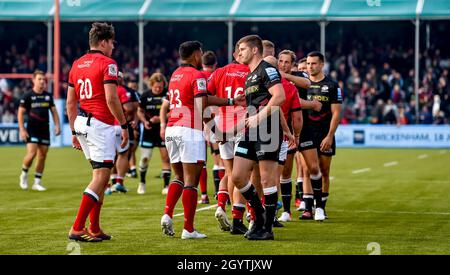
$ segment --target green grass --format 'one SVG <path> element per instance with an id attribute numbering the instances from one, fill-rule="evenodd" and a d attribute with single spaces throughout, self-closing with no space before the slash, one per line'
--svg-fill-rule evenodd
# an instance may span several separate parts
<path id="1" fill-rule="evenodd" d="M 220 231 L 214 218 L 214 208 L 196 213 L 195 227 L 209 236 L 203 240 L 180 240 L 183 220 L 182 216 L 174 217 L 176 237 L 172 238 L 162 236 L 159 223 L 163 210 L 165 198 L 161 193 L 162 179 L 157 178 L 160 172 L 159 153 L 155 151 L 148 174 L 148 193 L 142 196 L 136 194 L 138 180 L 127 178 L 125 183 L 131 191 L 127 194 L 115 194 L 105 199 L 102 215 L 102 225 L 106 231 L 114 235 L 114 240 L 95 244 L 81 243 L 81 254 L 368 254 L 367 243 L 378 242 L 381 247 L 381 254 L 449 254 L 450 250 L 450 152 L 439 150 L 422 150 L 340 149 L 333 161 L 331 174 L 334 178 L 331 182 L 331 196 L 326 208 L 330 219 L 322 223 L 298 220 L 299 211 L 293 213 L 294 221 L 286 224 L 284 228 L 275 229 L 275 241 L 251 242 L 240 236 L 234 236 Z M 81 153 L 70 148 L 50 148 L 42 183 L 49 189 L 45 192 L 25 191 L 19 189 L 18 182 L 22 158 L 25 152 L 24 147 L 0 148 L 1 179 L 0 184 L 0 254 L 68 254 L 67 248 L 69 244 L 67 233 L 74 220 L 79 205 L 82 192 L 89 182 L 91 170 L 90 166 Z M 352 171 L 370 167 L 369 172 L 353 174 Z M 213 193 L 212 177 L 209 172 L 209 195 Z M 398 165 L 385 168 L 384 163 L 397 161 Z M 175 210 L 175 214 L 182 213 L 181 200 Z M 421 154 L 428 154 L 426 158 L 418 159 Z M 30 182 L 35 171 L 30 169 Z M 211 168 L 211 157 L 208 164 Z"/>

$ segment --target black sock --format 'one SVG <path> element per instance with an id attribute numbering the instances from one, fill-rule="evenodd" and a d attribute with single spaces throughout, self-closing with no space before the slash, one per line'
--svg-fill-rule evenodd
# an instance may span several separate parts
<path id="1" fill-rule="evenodd" d="M 42 177 L 42 173 L 35 173 L 34 177 L 38 179 L 41 179 Z"/>
<path id="2" fill-rule="evenodd" d="M 215 189 L 215 193 L 217 194 L 219 190 L 220 179 L 219 174 L 219 169 L 214 169 L 212 170 L 213 174 L 213 177 Z"/>
<path id="3" fill-rule="evenodd" d="M 22 171 L 26 173 L 28 173 L 29 168 L 26 168 L 22 167 Z"/>
<path id="4" fill-rule="evenodd" d="M 328 192 L 323 192 L 322 195 L 322 205 L 323 209 L 325 209 L 329 194 Z"/>
<path id="5" fill-rule="evenodd" d="M 145 185 L 146 181 L 146 178 L 147 168 L 143 169 L 141 166 L 140 171 L 140 182 L 144 183 Z"/>
<path id="6" fill-rule="evenodd" d="M 303 180 L 297 180 L 296 189 L 297 190 L 296 194 L 296 198 L 298 198 L 302 200 L 303 198 Z"/>
<path id="7" fill-rule="evenodd" d="M 255 226 L 262 226 L 264 223 L 264 213 L 265 211 L 262 205 L 260 198 L 259 198 L 255 188 L 253 185 L 249 185 L 251 186 L 245 192 L 241 192 L 243 196 L 248 202 L 250 206 L 254 209 L 256 218 L 255 222 Z"/>
<path id="8" fill-rule="evenodd" d="M 292 196 L 292 180 L 290 179 L 283 179 L 280 181 L 281 191 L 281 195 L 283 204 L 284 212 L 291 213 L 290 209 L 290 205 Z"/>
<path id="9" fill-rule="evenodd" d="M 278 192 L 276 192 L 268 195 L 264 195 L 265 199 L 265 204 L 266 216 L 265 227 L 268 232 L 272 232 L 272 228 L 273 224 L 276 214 L 278 198 Z"/>
<path id="10" fill-rule="evenodd" d="M 168 186 L 170 182 L 171 174 L 171 170 L 169 169 L 162 169 L 162 172 L 161 172 L 164 183 L 164 187 L 168 187 Z"/>
<path id="11" fill-rule="evenodd" d="M 315 204 L 316 202 L 316 208 L 323 208 L 322 205 L 322 178 L 321 174 L 317 174 L 319 175 L 311 175 L 311 184 L 313 189 Z"/>
<path id="12" fill-rule="evenodd" d="M 303 195 L 303 199 L 302 199 L 305 203 L 305 211 L 312 211 L 313 204 L 314 202 L 314 198 L 313 194 L 304 193 Z"/>

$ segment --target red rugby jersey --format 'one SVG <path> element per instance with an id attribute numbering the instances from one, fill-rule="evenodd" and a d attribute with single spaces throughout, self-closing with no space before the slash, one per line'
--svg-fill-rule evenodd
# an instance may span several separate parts
<path id="1" fill-rule="evenodd" d="M 170 79 L 167 96 L 170 104 L 170 111 L 167 125 L 168 127 L 175 126 L 180 126 L 199 129 L 202 130 L 203 125 L 201 117 L 197 123 L 194 123 L 194 100 L 196 97 L 207 96 L 206 80 L 204 74 L 189 64 L 183 64 L 175 70 Z"/>
<path id="2" fill-rule="evenodd" d="M 114 117 L 107 106 L 104 87 L 104 84 L 111 83 L 117 84 L 117 77 L 118 73 L 117 64 L 114 60 L 104 55 L 101 51 L 92 50 L 74 62 L 69 73 L 69 86 L 74 87 L 79 104 L 81 109 L 88 113 L 92 113 L 93 117 L 109 125 L 114 125 Z"/>
<path id="3" fill-rule="evenodd" d="M 290 113 L 301 110 L 301 105 L 300 100 L 297 89 L 292 83 L 288 81 L 284 78 L 282 78 L 282 83 L 285 93 L 285 102 L 282 104 L 281 109 L 286 120 L 286 121 L 290 121 Z"/>

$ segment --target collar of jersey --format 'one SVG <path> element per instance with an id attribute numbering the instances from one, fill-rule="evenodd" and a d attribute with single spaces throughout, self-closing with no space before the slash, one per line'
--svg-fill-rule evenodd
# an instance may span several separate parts
<path id="1" fill-rule="evenodd" d="M 90 54 L 99 53 L 103 55 L 105 54 L 101 51 L 99 50 L 88 50 L 89 55 Z"/>
<path id="2" fill-rule="evenodd" d="M 193 65 L 185 63 L 183 63 L 179 66 L 182 67 L 190 67 L 195 68 Z"/>

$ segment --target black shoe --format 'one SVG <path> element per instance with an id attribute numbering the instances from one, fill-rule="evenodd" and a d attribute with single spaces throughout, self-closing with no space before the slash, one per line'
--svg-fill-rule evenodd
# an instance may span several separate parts
<path id="1" fill-rule="evenodd" d="M 281 222 L 280 223 L 276 217 L 273 223 L 273 227 L 284 227 L 284 226 Z"/>
<path id="2" fill-rule="evenodd" d="M 253 224 L 249 230 L 244 234 L 244 238 L 249 238 L 247 237 L 251 234 L 253 234 L 258 231 L 262 229 L 263 229 L 264 225 L 264 223 L 262 222 L 258 222 L 254 221 Z"/>
<path id="3" fill-rule="evenodd" d="M 247 239 L 250 240 L 274 240 L 274 237 L 273 232 L 268 232 L 265 228 L 256 231 L 256 232 L 248 234 Z"/>
<path id="4" fill-rule="evenodd" d="M 244 225 L 242 220 L 233 219 L 233 223 L 231 227 L 230 233 L 233 235 L 245 235 L 248 230 L 248 228 Z"/>

